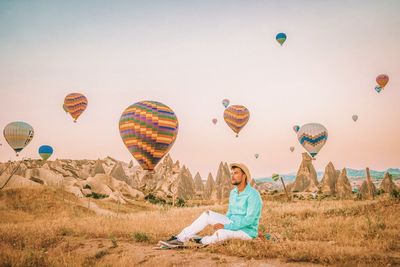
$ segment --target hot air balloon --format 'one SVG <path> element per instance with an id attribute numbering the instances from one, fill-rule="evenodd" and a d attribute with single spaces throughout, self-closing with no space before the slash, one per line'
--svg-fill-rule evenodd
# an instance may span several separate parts
<path id="1" fill-rule="evenodd" d="M 284 42 L 285 42 L 287 37 L 285 33 L 279 33 L 276 35 L 276 39 L 278 43 L 282 46 Z"/>
<path id="2" fill-rule="evenodd" d="M 291 146 L 290 149 L 290 150 L 292 153 L 295 149 L 295 147 Z"/>
<path id="3" fill-rule="evenodd" d="M 388 75 L 384 74 L 381 74 L 376 77 L 376 81 L 381 88 L 384 89 L 384 88 L 387 84 L 389 80 L 389 79 Z"/>
<path id="4" fill-rule="evenodd" d="M 215 118 L 213 120 L 212 118 L 212 123 L 215 125 L 216 124 L 218 120 Z"/>
<path id="5" fill-rule="evenodd" d="M 296 125 L 292 127 L 294 128 L 293 129 L 295 132 L 296 133 L 299 131 L 300 127 L 301 126 Z"/>
<path id="6" fill-rule="evenodd" d="M 249 119 L 250 115 L 249 111 L 246 107 L 239 105 L 233 105 L 225 109 L 224 114 L 224 119 L 225 121 L 232 130 L 236 133 L 236 137 L 238 137 L 238 134 L 241 130 L 247 123 Z"/>
<path id="7" fill-rule="evenodd" d="M 358 119 L 358 115 L 353 115 L 352 118 L 355 123 Z"/>
<path id="8" fill-rule="evenodd" d="M 41 147 L 40 145 L 38 152 L 42 159 L 43 160 L 47 160 L 53 153 L 53 148 L 51 146 L 47 145 L 42 145 Z"/>
<path id="9" fill-rule="evenodd" d="M 10 146 L 16 153 L 16 156 L 18 156 L 18 153 L 22 151 L 24 147 L 26 147 L 33 138 L 34 134 L 34 130 L 31 125 L 27 123 L 18 121 L 16 122 L 12 122 L 7 125 L 6 126 L 3 131 L 3 134 L 7 142 Z"/>
<path id="10" fill-rule="evenodd" d="M 297 135 L 300 143 L 313 158 L 317 155 L 320 150 L 325 144 L 327 140 L 328 136 L 328 132 L 326 128 L 322 125 L 317 123 L 310 123 L 302 126 L 299 131 Z"/>
<path id="11" fill-rule="evenodd" d="M 172 109 L 161 103 L 153 101 L 142 101 L 134 104 L 125 109 L 121 116 L 119 123 L 119 128 L 121 137 L 125 145 L 134 158 L 139 162 L 143 169 L 152 171 L 165 154 L 169 151 L 176 139 L 178 131 L 178 120 Z"/>
<path id="12" fill-rule="evenodd" d="M 382 88 L 379 86 L 375 86 L 375 92 L 376 90 L 379 94 L 381 92 Z"/>
<path id="13" fill-rule="evenodd" d="M 254 155 L 257 160 L 259 158 L 259 154 L 256 154 Z"/>
<path id="14" fill-rule="evenodd" d="M 77 93 L 72 93 L 70 94 L 69 94 L 65 97 L 64 102 L 65 107 L 74 120 L 74 122 L 76 122 L 78 118 L 85 110 L 88 104 L 88 100 L 87 99 L 83 94 Z"/>
<path id="15" fill-rule="evenodd" d="M 63 105 L 63 109 L 66 113 L 67 115 L 69 113 L 67 108 L 66 107 L 64 103 Z"/>
<path id="16" fill-rule="evenodd" d="M 230 100 L 228 99 L 223 99 L 222 102 L 223 106 L 226 108 L 229 106 L 230 102 Z"/>

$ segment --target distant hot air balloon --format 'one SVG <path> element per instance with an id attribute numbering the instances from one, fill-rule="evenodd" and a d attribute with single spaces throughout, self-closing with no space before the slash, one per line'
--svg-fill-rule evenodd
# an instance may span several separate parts
<path id="1" fill-rule="evenodd" d="M 353 115 L 352 118 L 355 123 L 358 119 L 358 115 Z"/>
<path id="2" fill-rule="evenodd" d="M 389 80 L 389 79 L 388 75 L 384 74 L 381 74 L 376 77 L 376 81 L 381 88 L 384 89 L 384 88 L 387 84 Z"/>
<path id="3" fill-rule="evenodd" d="M 259 158 L 259 154 L 256 154 L 254 155 L 257 160 Z"/>
<path id="4" fill-rule="evenodd" d="M 212 118 L 212 123 L 215 125 L 216 124 L 218 120 L 215 118 L 213 120 Z"/>
<path id="5" fill-rule="evenodd" d="M 74 120 L 74 122 L 76 122 L 78 118 L 85 110 L 88 104 L 88 100 L 87 99 L 83 94 L 77 93 L 72 93 L 70 94 L 69 94 L 65 97 L 64 102 L 65 107 Z"/>
<path id="6" fill-rule="evenodd" d="M 320 150 L 325 144 L 327 140 L 328 136 L 328 132 L 326 128 L 322 125 L 317 123 L 310 123 L 302 126 L 299 131 L 297 135 L 298 135 L 298 139 L 300 143 L 313 158 L 317 155 Z"/>
<path id="7" fill-rule="evenodd" d="M 7 142 L 10 146 L 16 153 L 17 157 L 19 152 L 23 150 L 24 146 L 25 148 L 33 138 L 34 134 L 34 130 L 31 125 L 27 123 L 18 121 L 17 122 L 13 122 L 6 125 L 3 131 L 3 134 Z"/>
<path id="8" fill-rule="evenodd" d="M 42 159 L 43 160 L 47 160 L 53 153 L 53 148 L 51 146 L 47 145 L 42 145 L 41 147 L 40 145 L 38 152 Z"/>
<path id="9" fill-rule="evenodd" d="M 292 127 L 294 128 L 293 129 L 295 132 L 296 133 L 299 131 L 300 127 L 301 126 L 296 125 Z"/>
<path id="10" fill-rule="evenodd" d="M 247 123 L 249 119 L 250 115 L 249 111 L 246 107 L 239 105 L 233 105 L 225 109 L 224 114 L 224 119 L 225 121 L 232 130 L 236 133 L 236 137 L 238 137 L 238 134 L 241 130 Z"/>
<path id="11" fill-rule="evenodd" d="M 69 113 L 67 108 L 66 108 L 65 104 L 63 104 L 63 108 L 67 115 Z"/>
<path id="12" fill-rule="evenodd" d="M 290 150 L 292 153 L 295 149 L 295 147 L 291 146 L 290 149 Z"/>
<path id="13" fill-rule="evenodd" d="M 381 92 L 382 88 L 379 86 L 375 86 L 375 92 L 376 90 L 379 94 Z"/>
<path id="14" fill-rule="evenodd" d="M 276 39 L 278 43 L 282 46 L 285 41 L 286 41 L 287 37 L 285 33 L 279 33 L 276 35 Z"/>
<path id="15" fill-rule="evenodd" d="M 121 137 L 125 145 L 134 158 L 139 162 L 143 169 L 152 171 L 165 154 L 169 151 L 176 139 L 178 131 L 178 120 L 172 109 L 161 103 L 153 101 L 142 101 L 134 104 L 125 109 L 121 116 L 119 123 L 119 128 Z"/>
<path id="16" fill-rule="evenodd" d="M 230 100 L 228 99 L 223 99 L 222 102 L 223 106 L 226 108 L 229 106 L 230 102 Z"/>

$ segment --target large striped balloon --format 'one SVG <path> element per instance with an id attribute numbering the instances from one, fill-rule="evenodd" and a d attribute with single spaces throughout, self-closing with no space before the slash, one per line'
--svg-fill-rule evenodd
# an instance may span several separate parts
<path id="1" fill-rule="evenodd" d="M 232 105 L 225 109 L 224 114 L 224 119 L 225 121 L 232 130 L 236 133 L 236 137 L 238 137 L 238 134 L 247 123 L 249 119 L 250 115 L 249 111 L 246 107 L 239 105 Z"/>
<path id="2" fill-rule="evenodd" d="M 315 157 L 323 146 L 324 146 L 327 140 L 328 136 L 328 132 L 326 128 L 322 125 L 317 123 L 310 123 L 302 126 L 299 131 L 297 135 L 300 143 L 307 151 L 312 157 Z"/>
<path id="3" fill-rule="evenodd" d="M 40 145 L 38 152 L 39 154 L 43 160 L 47 160 L 53 153 L 53 148 L 51 146 L 47 145 L 42 145 L 41 147 Z"/>
<path id="4" fill-rule="evenodd" d="M 71 93 L 66 96 L 64 100 L 64 105 L 69 114 L 71 115 L 75 123 L 78 118 L 85 110 L 88 104 L 88 100 L 87 99 L 83 94 L 77 93 Z"/>
<path id="5" fill-rule="evenodd" d="M 142 101 L 129 106 L 122 114 L 119 123 L 119 128 L 121 137 L 125 145 L 133 156 L 145 170 L 153 170 L 157 164 L 170 149 L 175 141 L 177 136 L 179 125 L 178 120 L 174 112 L 167 106 L 161 103 L 153 101 Z"/>
<path id="6" fill-rule="evenodd" d="M 7 142 L 10 146 L 16 153 L 16 155 L 23 150 L 23 148 L 27 146 L 33 138 L 34 134 L 34 130 L 32 126 L 27 123 L 18 121 L 16 122 L 12 122 L 5 126 L 4 131 L 3 129 L 3 134 Z"/>

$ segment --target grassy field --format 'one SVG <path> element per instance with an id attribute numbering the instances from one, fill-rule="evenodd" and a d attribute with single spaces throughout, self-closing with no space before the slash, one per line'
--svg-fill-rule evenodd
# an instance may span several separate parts
<path id="1" fill-rule="evenodd" d="M 99 208 L 111 211 L 111 215 L 101 216 L 90 210 L 80 201 L 70 194 L 43 187 L 0 190 L 0 266 L 121 266 L 142 263 L 133 259 L 136 250 L 148 251 L 155 259 L 162 260 L 149 250 L 158 240 L 167 238 L 189 224 L 206 209 L 224 213 L 227 205 L 215 205 L 192 207 L 174 208 L 133 201 L 129 204 L 123 205 L 91 199 Z M 299 200 L 288 202 L 265 198 L 261 222 L 262 229 L 280 239 L 276 241 L 231 241 L 187 253 L 207 253 L 208 257 L 220 260 L 215 262 L 221 264 L 229 262 L 220 258 L 235 256 L 245 260 L 253 259 L 260 260 L 278 259 L 284 263 L 306 264 L 375 266 L 400 265 L 400 201 L 382 196 L 378 199 L 368 201 L 346 200 Z M 174 266 L 174 254 L 161 254 L 163 258 L 160 266 Z M 198 265 L 209 265 L 199 257 Z M 152 265 L 147 257 L 142 264 Z M 206 229 L 203 234 L 211 233 L 211 229 Z"/>

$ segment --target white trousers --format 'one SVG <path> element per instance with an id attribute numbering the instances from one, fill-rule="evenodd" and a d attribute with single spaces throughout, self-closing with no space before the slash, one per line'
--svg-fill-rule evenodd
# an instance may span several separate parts
<path id="1" fill-rule="evenodd" d="M 224 215 L 211 211 L 205 211 L 189 226 L 183 229 L 181 233 L 177 235 L 179 241 L 186 242 L 195 235 L 209 225 L 219 224 L 229 224 L 232 222 L 229 218 Z M 251 237 L 241 230 L 235 231 L 223 229 L 218 229 L 220 230 L 215 231 L 213 235 L 209 236 L 204 236 L 201 240 L 201 244 L 210 244 L 229 239 L 237 239 L 248 240 L 252 239 Z"/>

